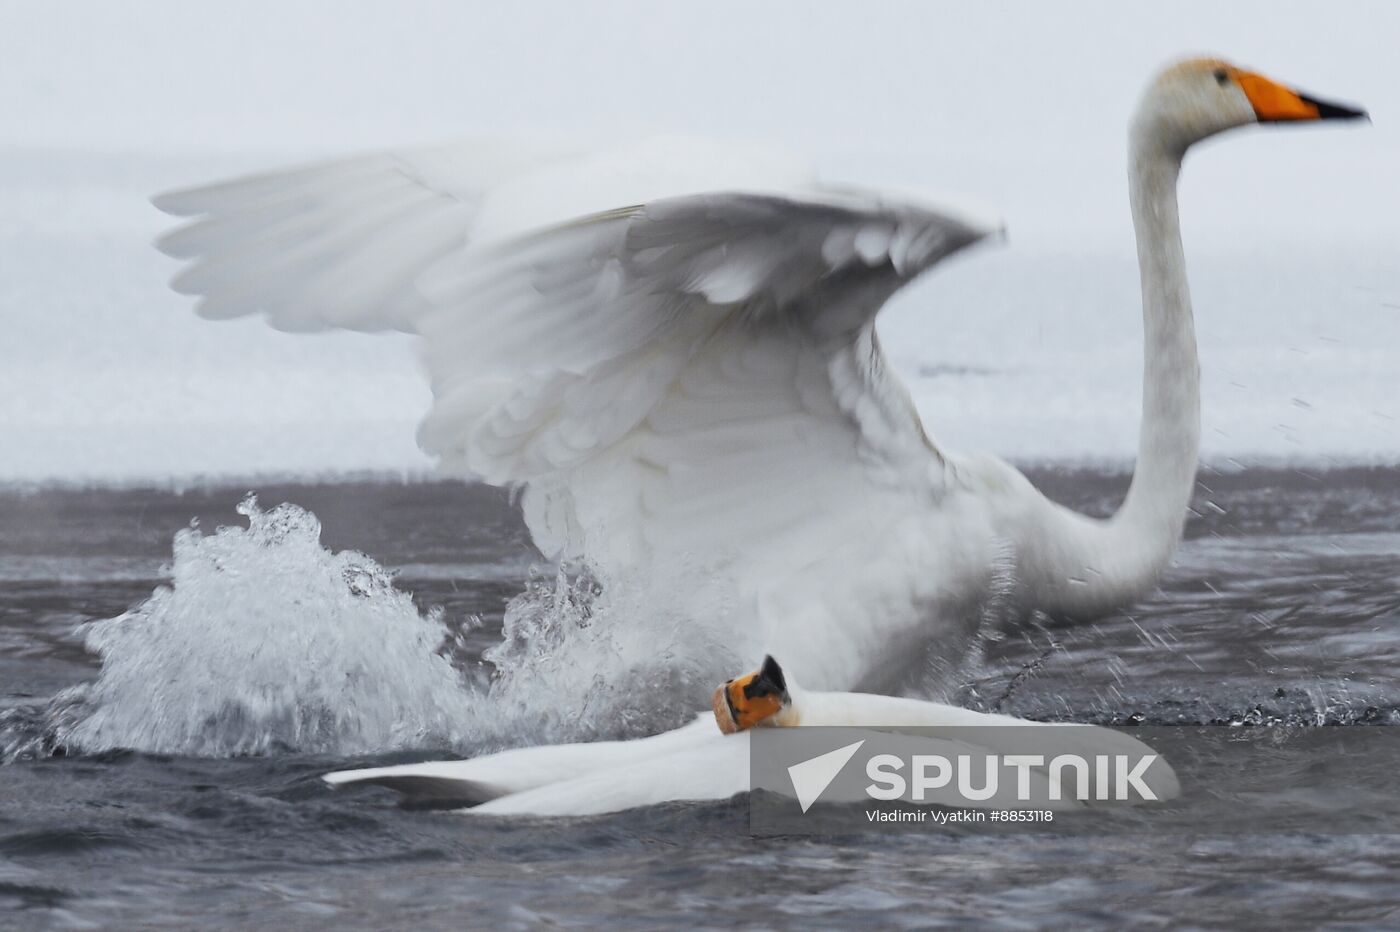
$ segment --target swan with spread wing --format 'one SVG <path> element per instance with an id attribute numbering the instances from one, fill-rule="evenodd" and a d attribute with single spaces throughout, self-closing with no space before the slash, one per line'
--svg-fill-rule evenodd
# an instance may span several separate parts
<path id="1" fill-rule="evenodd" d="M 1131 734 L 1097 726 L 1033 722 L 915 699 L 845 692 L 808 692 L 790 680 L 775 659 L 768 656 L 758 671 L 726 681 L 713 694 L 713 715 L 701 714 L 690 723 L 667 732 L 629 741 L 602 741 L 516 748 L 467 760 L 435 761 L 334 772 L 322 776 L 329 787 L 338 788 L 369 784 L 392 788 L 410 802 L 472 806 L 461 811 L 475 815 L 514 816 L 574 816 L 603 814 L 667 802 L 723 800 L 750 789 L 750 736 L 753 729 L 837 726 L 847 730 L 842 740 L 862 740 L 873 732 L 900 733 L 899 747 L 906 754 L 941 754 L 953 760 L 960 754 L 1034 754 L 1040 758 L 1030 776 L 1036 788 L 1017 797 L 1004 785 L 1000 794 L 979 802 L 955 793 L 951 786 L 925 802 L 958 807 L 1079 809 L 1109 797 L 1086 771 L 1078 794 L 1052 790 L 1048 762 L 1067 752 L 1090 760 L 1096 756 L 1153 757 L 1145 774 L 1146 786 L 1157 800 L 1179 797 L 1181 785 L 1172 767 Z"/>
<path id="2" fill-rule="evenodd" d="M 1176 202 L 1177 176 L 1187 147 L 1219 132 L 1251 123 L 1356 118 L 1361 111 L 1317 100 L 1222 61 L 1193 58 L 1167 69 L 1147 89 L 1130 128 L 1130 193 L 1140 261 L 1146 354 L 1140 449 L 1131 488 L 1117 514 L 1090 520 L 1047 500 L 1016 469 L 992 455 L 956 456 L 935 446 L 880 346 L 874 318 L 891 295 L 947 257 L 999 231 L 999 221 L 916 197 L 827 185 L 784 156 L 675 140 L 575 149 L 459 145 L 366 155 L 162 195 L 158 207 L 191 220 L 160 240 L 162 250 L 189 263 L 173 282 L 210 319 L 261 313 L 280 330 L 399 329 L 420 335 L 435 401 L 418 435 L 422 447 L 452 470 L 517 489 L 534 542 L 547 556 L 588 562 L 611 587 L 676 587 L 676 567 L 694 567 L 705 591 L 681 610 L 722 620 L 724 643 L 738 655 L 777 654 L 800 680 L 817 689 L 896 689 L 908 676 L 957 665 L 990 597 L 1020 609 L 1087 617 L 1120 606 L 1152 587 L 1179 542 L 1194 479 L 1199 435 L 1198 369 Z"/>

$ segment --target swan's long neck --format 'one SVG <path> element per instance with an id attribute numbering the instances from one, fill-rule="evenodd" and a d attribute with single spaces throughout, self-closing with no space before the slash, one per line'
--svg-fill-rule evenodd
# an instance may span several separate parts
<path id="1" fill-rule="evenodd" d="M 1040 607 L 1069 614 L 1092 614 L 1130 601 L 1154 584 L 1180 540 L 1195 480 L 1200 434 L 1199 364 L 1181 239 L 1176 191 L 1183 151 L 1163 141 L 1152 121 L 1138 120 L 1130 137 L 1130 193 L 1140 272 L 1144 329 L 1143 407 L 1137 461 L 1129 492 L 1119 511 L 1109 521 L 1093 521 L 1056 507 L 1061 520 L 1047 522 L 1052 541 L 1041 538 L 1036 600 Z"/>
<path id="2" fill-rule="evenodd" d="M 1114 519 L 1120 533 L 1138 544 L 1144 557 L 1150 557 L 1152 579 L 1169 560 L 1181 535 L 1196 476 L 1200 434 L 1199 362 L 1180 229 L 1176 190 L 1181 157 L 1155 142 L 1151 133 L 1134 131 L 1131 153 L 1130 191 L 1141 281 L 1144 330 L 1143 408 L 1136 467 L 1128 495 Z"/>

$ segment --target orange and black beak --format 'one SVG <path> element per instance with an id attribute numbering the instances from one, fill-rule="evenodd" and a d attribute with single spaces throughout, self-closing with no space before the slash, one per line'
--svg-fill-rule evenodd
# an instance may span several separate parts
<path id="1" fill-rule="evenodd" d="M 1322 100 L 1294 90 L 1256 73 L 1234 70 L 1229 74 L 1245 93 L 1259 121 L 1268 123 L 1304 121 L 1370 119 L 1364 110 L 1347 105 Z"/>
<path id="2" fill-rule="evenodd" d="M 790 701 L 782 669 L 771 656 L 766 656 L 761 668 L 753 673 L 728 681 L 716 689 L 713 698 L 713 708 L 717 724 L 722 732 L 730 734 L 751 728 L 781 711 Z"/>

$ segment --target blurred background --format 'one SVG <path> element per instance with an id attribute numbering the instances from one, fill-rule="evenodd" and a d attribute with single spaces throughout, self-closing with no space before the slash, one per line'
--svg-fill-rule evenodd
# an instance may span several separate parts
<path id="1" fill-rule="evenodd" d="M 430 400 L 409 339 L 396 335 L 280 335 L 257 320 L 202 322 L 165 284 L 175 267 L 149 244 L 169 223 L 146 199 L 162 190 L 306 159 L 478 134 L 552 136 L 681 132 L 780 144 L 808 156 L 828 179 L 944 190 L 1002 213 L 1010 238 L 957 259 L 900 296 L 881 320 L 885 346 L 909 381 L 931 433 L 948 449 L 986 448 L 1022 462 L 1128 464 L 1136 442 L 1141 354 L 1137 280 L 1125 185 L 1125 127 L 1140 90 L 1162 64 L 1183 54 L 1216 53 L 1311 92 L 1368 107 L 1375 126 L 1246 129 L 1204 145 L 1187 160 L 1181 200 L 1203 361 L 1205 460 L 1223 469 L 1282 463 L 1364 463 L 1400 461 L 1400 112 L 1399 6 L 1389 3 L 620 3 L 29 3 L 0 1 L 0 483 L 120 483 L 244 477 L 430 473 L 413 433 Z"/>

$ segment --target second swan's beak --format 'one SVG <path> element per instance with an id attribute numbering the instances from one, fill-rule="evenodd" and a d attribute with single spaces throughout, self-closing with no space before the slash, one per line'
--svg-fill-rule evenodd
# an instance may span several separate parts
<path id="1" fill-rule="evenodd" d="M 1370 119 L 1364 110 L 1346 105 L 1324 101 L 1294 90 L 1256 73 L 1235 70 L 1231 76 L 1244 92 L 1252 107 L 1259 122 L 1289 122 L 1337 119 Z"/>
<path id="2" fill-rule="evenodd" d="M 730 734 L 749 729 L 781 711 L 790 701 L 782 669 L 772 657 L 768 656 L 759 670 L 726 682 L 716 689 L 713 698 L 713 709 L 717 724 L 722 732 Z"/>

